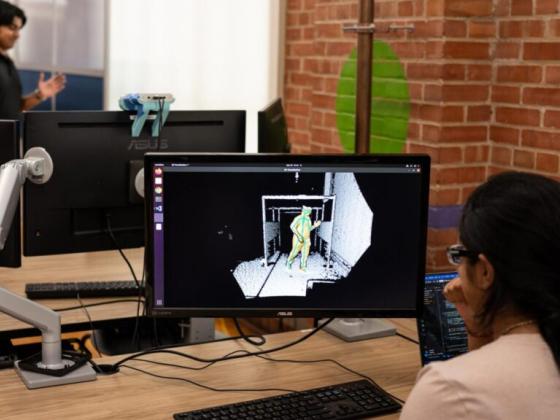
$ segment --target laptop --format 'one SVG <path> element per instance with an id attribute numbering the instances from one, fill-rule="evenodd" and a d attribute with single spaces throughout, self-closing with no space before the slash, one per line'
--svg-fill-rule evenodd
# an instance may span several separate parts
<path id="1" fill-rule="evenodd" d="M 422 316 L 417 319 L 422 366 L 434 361 L 444 361 L 464 353 L 468 352 L 468 338 L 464 323 L 455 306 L 446 300 L 442 293 L 446 284 L 457 276 L 457 272 L 445 272 L 443 273 L 429 273 L 425 275 L 425 283 Z"/>

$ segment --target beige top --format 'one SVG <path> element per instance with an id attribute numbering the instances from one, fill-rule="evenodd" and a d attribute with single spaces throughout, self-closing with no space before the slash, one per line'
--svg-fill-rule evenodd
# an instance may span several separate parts
<path id="1" fill-rule="evenodd" d="M 550 349 L 539 334 L 512 334 L 501 337 L 497 340 L 476 350 L 451 360 L 443 362 L 434 362 L 426 366 L 419 372 L 416 383 L 402 411 L 400 420 L 421 419 L 506 419 L 510 420 L 521 419 L 560 420 L 560 373 L 555 363 Z"/>

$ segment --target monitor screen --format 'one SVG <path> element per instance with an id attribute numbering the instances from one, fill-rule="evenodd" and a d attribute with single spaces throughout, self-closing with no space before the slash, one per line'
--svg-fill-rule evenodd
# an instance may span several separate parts
<path id="1" fill-rule="evenodd" d="M 171 111 L 159 138 L 151 137 L 151 121 L 146 122 L 139 137 L 131 137 L 133 114 L 122 111 L 84 111 L 78 112 L 29 112 L 24 114 L 24 150 L 37 146 L 44 147 L 52 157 L 54 168 L 53 177 L 44 185 L 26 184 L 24 188 L 24 255 L 39 255 L 104 250 L 117 248 L 108 232 L 109 226 L 120 248 L 144 246 L 144 201 L 135 188 L 136 177 L 143 166 L 144 153 L 151 150 L 182 152 L 243 152 L 245 148 L 245 111 Z"/>
<path id="2" fill-rule="evenodd" d="M 426 274 L 425 279 L 422 316 L 418 320 L 418 331 L 420 342 L 422 365 L 435 361 L 443 361 L 464 353 L 468 351 L 468 338 L 464 323 L 455 306 L 446 300 L 443 294 L 443 289 L 449 281 L 457 277 L 457 272 Z"/>
<path id="3" fill-rule="evenodd" d="M 4 245 L 4 249 L 0 251 L 0 266 L 5 267 L 16 268 L 21 266 L 21 233 L 20 206 L 18 202 L 8 236 Z M 19 158 L 19 131 L 18 133 L 19 122 L 12 120 L 0 120 L 0 165 Z"/>
<path id="4" fill-rule="evenodd" d="M 147 293 L 151 315 L 230 316 L 415 316 L 421 302 L 425 262 L 429 172 L 429 157 L 410 155 L 351 156 L 251 155 L 149 154 L 145 156 L 147 227 Z"/>
<path id="5" fill-rule="evenodd" d="M 288 139 L 288 134 L 286 121 L 282 104 L 282 100 L 279 98 L 258 113 L 258 149 L 259 153 L 290 153 L 290 145 Z"/>

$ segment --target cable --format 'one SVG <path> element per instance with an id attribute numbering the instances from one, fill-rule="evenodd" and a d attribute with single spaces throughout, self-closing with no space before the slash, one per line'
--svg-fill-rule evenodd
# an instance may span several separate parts
<path id="1" fill-rule="evenodd" d="M 396 332 L 396 335 L 400 337 L 417 345 L 419 345 L 419 341 L 417 341 L 409 337 L 398 332 Z"/>
<path id="2" fill-rule="evenodd" d="M 184 378 L 175 377 L 160 375 L 146 371 L 142 369 L 137 368 L 124 364 L 120 366 L 133 370 L 155 377 L 163 379 L 167 379 L 181 381 L 186 382 L 199 387 L 205 389 L 217 392 L 267 392 L 271 391 L 278 392 L 276 391 L 285 392 L 298 392 L 293 390 L 280 388 L 264 388 L 260 389 L 230 388 L 216 388 L 206 385 Z"/>
<path id="3" fill-rule="evenodd" d="M 78 306 L 74 306 L 55 309 L 53 309 L 53 311 L 58 312 L 62 312 L 79 309 L 98 306 L 115 304 L 119 303 L 128 302 L 137 302 L 137 299 L 131 299 L 133 298 L 129 299 L 121 299 L 102 302 L 93 303 L 87 304 L 83 304 Z"/>
<path id="4" fill-rule="evenodd" d="M 257 355 L 257 357 L 270 361 L 274 362 L 285 363 L 311 364 L 316 363 L 324 363 L 326 362 L 333 363 L 343 369 L 353 374 L 363 378 L 369 381 L 380 390 L 399 402 L 404 403 L 404 400 L 399 398 L 385 390 L 375 381 L 370 377 L 366 375 L 347 367 L 341 363 L 334 359 L 327 359 L 305 360 L 280 359 L 276 359 L 269 356 Z"/>
<path id="5" fill-rule="evenodd" d="M 237 318 L 234 317 L 233 320 L 237 330 L 240 336 L 247 342 L 253 345 L 258 346 L 264 345 L 266 343 L 266 339 L 265 337 L 261 335 L 257 336 L 259 340 L 258 341 L 254 341 L 243 332 Z"/>
<path id="6" fill-rule="evenodd" d="M 79 293 L 76 294 L 77 298 L 88 319 L 91 328 L 92 342 L 93 345 L 95 350 L 96 350 L 100 357 L 102 357 L 102 354 L 99 349 L 96 340 L 94 328 L 92 320 L 86 307 L 84 306 L 79 294 Z"/>
<path id="7" fill-rule="evenodd" d="M 282 350 L 293 346 L 301 342 L 306 340 L 318 332 L 331 322 L 335 318 L 331 318 L 302 337 L 290 343 L 276 347 L 271 349 L 254 352 L 247 352 L 247 354 L 234 355 L 227 357 L 223 357 L 211 359 L 205 359 L 168 349 L 171 347 L 161 347 L 159 348 L 146 350 L 126 357 L 117 362 L 112 365 L 106 365 L 105 368 L 112 372 L 117 372 L 119 367 L 126 362 L 148 354 L 159 353 L 163 353 L 176 355 L 182 357 L 203 363 L 214 363 L 241 358 L 266 354 Z M 218 342 L 223 340 L 214 340 Z M 237 337 L 236 339 L 243 338 L 241 337 Z"/>
<path id="8" fill-rule="evenodd" d="M 130 262 L 119 245 L 115 237 L 111 227 L 111 216 L 108 212 L 104 215 L 106 216 L 106 221 L 107 231 L 115 247 L 125 261 L 128 266 L 134 280 L 138 288 L 140 289 L 140 284 L 138 280 L 135 272 Z"/>

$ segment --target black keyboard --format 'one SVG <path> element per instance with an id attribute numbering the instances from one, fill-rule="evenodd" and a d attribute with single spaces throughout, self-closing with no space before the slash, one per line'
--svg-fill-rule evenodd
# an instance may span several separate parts
<path id="1" fill-rule="evenodd" d="M 398 411 L 402 406 L 365 379 L 352 382 L 271 397 L 181 413 L 174 414 L 174 419 L 178 420 L 213 419 L 292 419 L 296 420 L 309 419 L 357 419 L 385 414 Z"/>
<path id="2" fill-rule="evenodd" d="M 47 299 L 70 298 L 76 298 L 79 292 L 80 298 L 95 297 L 109 297 L 136 296 L 143 293 L 143 286 L 139 289 L 135 281 L 96 281 L 92 282 L 68 282 L 46 283 L 30 283 L 26 284 L 25 291 L 28 298 L 33 299 Z"/>

